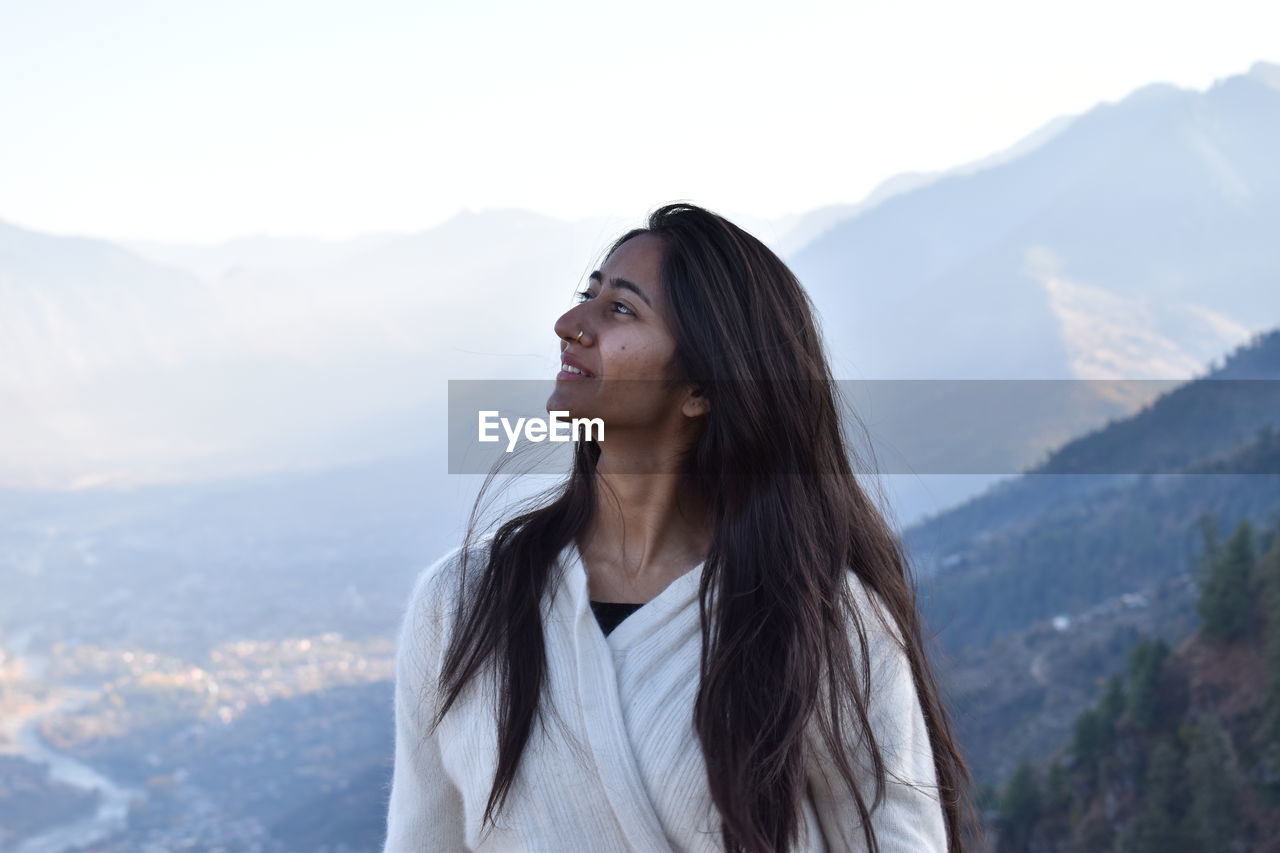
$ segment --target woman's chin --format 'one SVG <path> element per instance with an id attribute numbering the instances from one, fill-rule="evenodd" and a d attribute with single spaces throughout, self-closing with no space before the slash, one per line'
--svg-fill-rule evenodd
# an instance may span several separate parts
<path id="1" fill-rule="evenodd" d="M 557 418 L 564 420 L 571 420 L 577 418 L 590 418 L 590 414 L 586 414 L 586 408 L 579 402 L 574 402 L 560 394 L 552 394 L 547 401 L 547 415 L 551 412 L 568 412 L 568 414 L 558 414 Z"/>
<path id="2" fill-rule="evenodd" d="M 570 419 L 577 418 L 588 418 L 593 416 L 589 412 L 589 407 L 584 405 L 580 399 L 574 399 L 578 396 L 558 389 L 549 396 L 546 405 L 547 413 L 556 412 L 567 412 L 566 418 Z"/>

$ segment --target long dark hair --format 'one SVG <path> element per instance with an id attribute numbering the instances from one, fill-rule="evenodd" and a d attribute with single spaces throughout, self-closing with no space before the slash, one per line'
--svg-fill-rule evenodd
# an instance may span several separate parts
<path id="1" fill-rule="evenodd" d="M 787 851 L 799 836 L 807 750 L 806 723 L 819 710 L 823 743 L 854 795 L 868 847 L 879 851 L 869 814 L 882 798 L 887 769 L 868 722 L 867 644 L 861 618 L 846 586 L 850 570 L 881 597 L 902 638 L 933 749 L 937 781 L 952 853 L 963 851 L 962 832 L 974 843 L 982 829 L 970 796 L 971 774 L 959 750 L 927 655 L 906 553 L 877 505 L 864 493 L 852 471 L 837 396 L 810 301 L 790 268 L 760 241 L 717 214 L 692 204 L 672 202 L 651 212 L 646 227 L 627 231 L 613 243 L 605 257 L 638 234 L 654 234 L 662 241 L 661 285 L 667 297 L 679 373 L 696 379 L 710 397 L 710 414 L 681 471 L 688 488 L 699 489 L 710 507 L 711 540 L 699 591 L 702 644 L 700 680 L 693 721 L 706 761 L 710 794 L 720 813 L 725 850 Z M 579 441 L 568 477 L 544 502 L 498 525 L 482 552 L 482 567 L 461 608 L 442 665 L 437 725 L 470 681 L 488 668 L 497 685 L 498 755 L 495 777 L 483 819 L 487 823 L 506 800 L 537 715 L 546 669 L 541 608 L 558 554 L 585 528 L 596 503 L 598 443 Z M 875 778 L 874 802 L 869 808 L 856 781 L 841 712 L 851 704 L 869 747 Z M 464 563 L 474 551 L 477 514 L 474 510 L 461 553 Z M 848 633 L 849 618 L 856 626 L 863 658 L 856 657 Z"/>

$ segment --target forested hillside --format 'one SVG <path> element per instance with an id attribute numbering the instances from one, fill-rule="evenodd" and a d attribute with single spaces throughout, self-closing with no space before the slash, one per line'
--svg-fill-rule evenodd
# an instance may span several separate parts
<path id="1" fill-rule="evenodd" d="M 1219 542 L 1214 519 L 1206 517 L 1199 526 L 1204 546 L 1197 574 L 1199 629 L 1172 649 L 1163 639 L 1145 637 L 1130 650 L 1125 672 L 1108 678 L 1098 701 L 1076 718 L 1072 738 L 1046 762 L 1022 761 L 994 804 L 1000 809 L 999 851 L 1157 853 L 1280 850 L 1280 523 L 1258 534 L 1253 523 L 1242 521 L 1224 543 Z"/>
<path id="2" fill-rule="evenodd" d="M 1273 330 L 1238 348 L 1212 371 L 1159 397 L 1142 411 L 1067 443 L 1040 465 L 906 531 L 904 537 L 931 587 L 921 606 L 946 648 L 955 653 L 966 645 L 983 647 L 1000 635 L 1064 613 L 1068 614 L 1181 574 L 1194 549 L 1193 522 L 1202 512 L 1212 512 L 1231 525 L 1243 518 L 1263 518 L 1280 507 L 1280 330 Z"/>

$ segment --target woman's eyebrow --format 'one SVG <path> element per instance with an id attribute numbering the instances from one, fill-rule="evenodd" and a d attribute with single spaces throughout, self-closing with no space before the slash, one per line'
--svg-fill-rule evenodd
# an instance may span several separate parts
<path id="1" fill-rule="evenodd" d="M 646 294 L 634 283 L 629 280 L 618 277 L 609 279 L 611 285 L 623 289 L 629 290 L 635 293 L 650 307 L 652 307 L 652 303 Z M 589 277 L 591 281 L 602 282 L 604 277 L 600 270 L 594 270 Z"/>

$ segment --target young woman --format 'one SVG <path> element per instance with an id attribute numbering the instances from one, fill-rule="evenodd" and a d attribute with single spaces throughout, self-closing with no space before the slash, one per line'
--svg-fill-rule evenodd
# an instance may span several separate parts
<path id="1" fill-rule="evenodd" d="M 604 421 L 603 439 L 577 441 L 568 478 L 545 503 L 508 520 L 481 542 L 473 526 L 462 546 L 420 574 L 401 627 L 396 670 L 396 748 L 387 819 L 386 851 L 459 850 L 530 851 L 961 851 L 980 837 L 967 767 L 953 738 L 927 655 L 904 551 L 852 474 L 834 386 L 809 299 L 787 266 L 757 239 L 711 211 L 680 202 L 661 207 L 614 243 L 577 304 L 555 323 L 563 364 L 547 409 Z"/>

